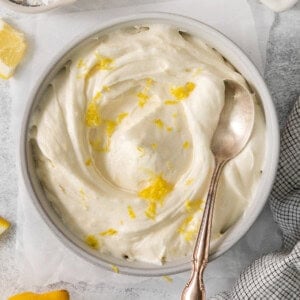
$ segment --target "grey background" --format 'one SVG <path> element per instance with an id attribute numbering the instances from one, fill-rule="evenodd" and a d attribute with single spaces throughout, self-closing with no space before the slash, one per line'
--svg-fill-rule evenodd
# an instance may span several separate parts
<path id="1" fill-rule="evenodd" d="M 291 109 L 300 93 L 300 3 L 292 9 L 276 15 L 268 39 L 266 58 L 266 64 L 264 76 L 276 106 L 282 128 Z M 27 289 L 29 287 L 23 287 L 21 283 L 17 283 L 18 273 L 14 260 L 15 255 L 14 250 L 16 240 L 17 192 L 17 178 L 15 162 L 15 147 L 10 129 L 11 111 L 11 97 L 9 91 L 9 82 L 1 80 L 0 85 L 0 208 L 0 215 L 4 216 L 12 222 L 12 228 L 1 238 L 0 245 L 0 300 L 3 291 L 9 286 L 14 286 L 16 291 Z M 245 258 L 245 265 L 260 255 L 280 248 L 280 233 L 272 218 L 268 204 L 262 213 L 245 237 L 241 240 L 229 251 L 209 265 L 210 270 L 215 270 L 216 277 L 212 278 L 207 278 L 209 294 L 230 287 L 232 280 L 222 278 L 218 278 L 218 268 L 230 260 L 233 268 L 227 272 L 240 272 L 244 266 L 235 265 L 233 257 L 237 255 Z M 124 289 L 108 285 L 90 286 L 85 283 L 81 283 L 74 285 L 70 283 L 58 283 L 51 286 L 51 288 L 67 288 L 75 298 L 81 299 L 178 299 L 183 283 L 176 280 L 167 286 L 163 281 L 161 284 L 151 280 L 141 286 L 135 286 Z M 264 22 L 263 6 L 254 0 L 249 0 L 255 21 L 258 26 Z M 0 17 L 19 18 L 19 15 L 0 7 Z M 251 240 L 254 235 L 259 244 L 251 246 Z M 38 287 L 39 291 L 50 287 Z M 82 0 L 79 5 L 84 5 Z"/>

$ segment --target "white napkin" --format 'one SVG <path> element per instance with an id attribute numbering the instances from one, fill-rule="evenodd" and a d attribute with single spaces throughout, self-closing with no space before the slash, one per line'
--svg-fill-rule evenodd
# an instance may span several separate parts
<path id="1" fill-rule="evenodd" d="M 111 10 L 105 10 L 63 14 L 59 12 L 45 15 L 25 17 L 15 21 L 15 25 L 25 32 L 29 43 L 29 49 L 26 60 L 11 82 L 11 92 L 13 96 L 12 113 L 12 129 L 18 146 L 21 117 L 31 89 L 44 68 L 59 51 L 81 32 L 85 32 L 94 25 L 105 21 L 113 17 L 144 11 L 160 11 L 173 12 L 193 17 L 211 25 L 221 31 L 239 45 L 262 71 L 263 67 L 259 50 L 254 21 L 249 7 L 246 0 L 217 0 L 211 1 L 183 0 L 178 1 L 159 3 Z M 171 286 L 167 284 L 160 278 L 145 278 L 120 275 L 105 271 L 86 262 L 66 248 L 53 234 L 45 224 L 33 206 L 19 174 L 19 181 L 17 247 L 18 266 L 21 270 L 20 289 L 33 289 L 37 286 L 43 286 L 60 281 L 75 283 L 84 282 L 102 287 L 102 299 L 117 299 L 121 289 L 138 286 L 144 288 L 139 293 L 146 299 L 157 297 L 165 298 L 169 295 L 179 295 L 181 289 L 188 277 L 188 272 L 173 276 L 175 284 Z M 253 244 L 259 245 L 261 238 L 261 234 L 252 234 L 250 253 L 247 257 L 242 253 L 238 255 L 239 251 L 231 250 L 208 266 L 206 274 L 208 291 L 209 295 L 229 287 L 238 275 L 241 269 L 260 253 L 259 247 L 253 249 Z M 77 294 L 71 299 L 100 299 L 91 292 L 88 297 Z M 145 292 L 148 286 L 155 286 L 156 294 Z M 114 298 L 105 298 L 105 292 L 109 293 Z M 234 260 L 234 268 L 231 266 Z M 7 295 L 11 293 L 8 289 Z M 64 12 L 68 12 L 65 7 Z"/>

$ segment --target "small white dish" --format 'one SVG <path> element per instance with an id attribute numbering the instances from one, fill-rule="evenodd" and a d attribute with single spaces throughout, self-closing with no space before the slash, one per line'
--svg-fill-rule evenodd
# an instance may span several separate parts
<path id="1" fill-rule="evenodd" d="M 46 12 L 54 9 L 57 8 L 68 5 L 75 2 L 77 0 L 56 0 L 58 1 L 47 5 L 33 6 L 28 6 L 16 3 L 9 0 L 0 0 L 0 6 L 1 4 L 4 6 L 8 8 L 17 12 L 24 13 L 33 14 Z"/>
<path id="2" fill-rule="evenodd" d="M 50 202 L 46 197 L 36 174 L 31 149 L 28 138 L 29 122 L 31 116 L 45 89 L 59 70 L 69 61 L 73 53 L 92 39 L 103 35 L 118 28 L 140 24 L 162 23 L 172 25 L 201 39 L 220 52 L 246 79 L 259 98 L 265 115 L 266 127 L 266 141 L 265 159 L 263 167 L 263 172 L 254 197 L 249 203 L 240 219 L 227 230 L 209 258 L 211 260 L 221 255 L 234 245 L 249 230 L 264 207 L 270 192 L 276 172 L 279 154 L 279 131 L 276 113 L 273 102 L 266 85 L 258 70 L 245 54 L 229 39 L 213 28 L 194 19 L 173 14 L 165 13 L 145 13 L 120 18 L 101 24 L 79 36 L 59 53 L 56 57 L 45 69 L 42 76 L 38 79 L 27 104 L 21 129 L 20 154 L 21 167 L 24 181 L 30 196 L 35 206 L 49 227 L 60 240 L 73 251 L 89 262 L 111 271 L 111 265 L 117 265 L 121 273 L 142 276 L 157 276 L 177 273 L 185 271 L 191 268 L 190 258 L 184 258 L 159 266 L 135 261 L 131 262 L 119 259 L 107 254 L 101 254 L 90 248 L 66 227 L 53 208 Z"/>

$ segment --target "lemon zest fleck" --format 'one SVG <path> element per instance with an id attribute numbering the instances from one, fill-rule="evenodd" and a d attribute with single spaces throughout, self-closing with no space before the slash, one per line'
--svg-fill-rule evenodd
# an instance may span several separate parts
<path id="1" fill-rule="evenodd" d="M 105 85 L 102 87 L 102 91 L 107 92 L 109 92 L 110 91 L 110 87 L 106 85 Z"/>
<path id="2" fill-rule="evenodd" d="M 137 149 L 141 154 L 140 158 L 141 156 L 142 158 L 145 154 L 145 150 L 144 147 L 140 146 L 135 147 L 137 148 Z"/>
<path id="3" fill-rule="evenodd" d="M 190 145 L 191 144 L 187 141 L 185 141 L 182 146 L 184 150 L 185 149 L 189 149 Z"/>
<path id="4" fill-rule="evenodd" d="M 110 236 L 115 235 L 119 232 L 118 231 L 112 228 L 109 228 L 109 229 L 100 233 L 101 236 Z"/>
<path id="5" fill-rule="evenodd" d="M 116 121 L 118 125 L 122 123 L 123 120 L 127 117 L 128 117 L 128 113 L 126 112 L 122 112 L 124 113 L 120 113 L 117 117 L 117 121 Z"/>
<path id="6" fill-rule="evenodd" d="M 156 150 L 158 146 L 156 143 L 152 143 L 151 146 L 153 150 Z"/>
<path id="7" fill-rule="evenodd" d="M 160 119 L 156 119 L 155 118 L 154 123 L 158 128 L 162 129 L 164 126 L 164 122 Z"/>
<path id="8" fill-rule="evenodd" d="M 102 123 L 101 116 L 96 103 L 93 101 L 91 101 L 88 105 L 86 110 L 85 121 L 87 127 L 96 127 L 100 125 Z"/>
<path id="9" fill-rule="evenodd" d="M 87 67 L 86 66 L 86 64 L 82 58 L 81 57 L 78 61 L 77 66 L 78 69 L 83 68 Z"/>
<path id="10" fill-rule="evenodd" d="M 85 78 L 88 79 L 92 77 L 94 75 L 99 71 L 104 70 L 110 70 L 113 68 L 112 65 L 114 61 L 113 59 L 108 57 L 102 56 L 98 53 L 95 53 L 96 57 L 97 57 L 97 61 L 95 65 L 89 69 L 87 73 L 85 74 Z"/>
<path id="11" fill-rule="evenodd" d="M 87 196 L 86 195 L 83 189 L 80 189 L 79 192 L 80 194 L 83 198 Z"/>
<path id="12" fill-rule="evenodd" d="M 101 99 L 102 95 L 103 94 L 99 91 L 97 92 L 96 93 L 92 99 L 92 101 L 95 101 L 96 102 Z"/>
<path id="13" fill-rule="evenodd" d="M 170 283 L 174 282 L 173 281 L 173 278 L 169 276 L 163 275 L 165 276 L 162 276 L 163 279 Z"/>
<path id="14" fill-rule="evenodd" d="M 147 78 L 146 81 L 146 86 L 149 87 L 153 85 L 155 81 L 151 78 Z"/>
<path id="15" fill-rule="evenodd" d="M 127 207 L 129 217 L 132 219 L 135 219 L 136 217 L 136 215 L 132 207 L 130 206 Z"/>
<path id="16" fill-rule="evenodd" d="M 188 215 L 182 222 L 179 228 L 178 227 L 178 231 L 179 233 L 183 233 L 187 230 L 186 229 L 190 223 L 193 219 L 193 215 Z"/>
<path id="17" fill-rule="evenodd" d="M 149 200 L 150 201 L 154 201 L 159 203 L 162 204 L 165 198 L 173 189 L 173 185 L 169 183 L 160 175 L 158 175 L 151 179 L 150 184 L 146 187 L 138 192 L 138 196 L 143 199 Z"/>
<path id="18" fill-rule="evenodd" d="M 85 163 L 86 166 L 90 166 L 92 163 L 92 162 L 91 158 L 90 158 L 86 160 Z"/>
<path id="19" fill-rule="evenodd" d="M 173 127 L 168 127 L 165 129 L 169 132 L 173 131 Z"/>
<path id="20" fill-rule="evenodd" d="M 10 222 L 5 219 L 1 217 L 0 218 L 0 235 L 4 233 L 10 226 Z"/>
<path id="21" fill-rule="evenodd" d="M 175 100 L 166 100 L 165 99 L 164 104 L 169 105 L 174 105 L 179 104 L 179 101 Z"/>
<path id="22" fill-rule="evenodd" d="M 186 179 L 185 183 L 187 186 L 191 185 L 194 181 L 194 179 L 192 178 L 187 180 Z"/>
<path id="23" fill-rule="evenodd" d="M 183 86 L 172 87 L 170 90 L 170 93 L 174 96 L 176 100 L 183 100 L 189 97 L 190 93 L 194 90 L 195 86 L 196 85 L 192 82 L 188 82 Z"/>
<path id="24" fill-rule="evenodd" d="M 98 248 L 99 250 L 99 243 L 96 237 L 94 236 L 96 235 L 88 235 L 85 240 L 85 243 L 92 248 L 97 250 Z"/>
<path id="25" fill-rule="evenodd" d="M 202 199 L 198 199 L 196 200 L 186 200 L 185 203 L 185 207 L 187 212 L 194 212 L 200 209 L 202 204 L 203 204 L 203 200 Z"/>
<path id="26" fill-rule="evenodd" d="M 118 273 L 119 273 L 119 268 L 115 265 L 111 265 L 111 267 L 113 271 L 113 272 Z"/>
<path id="27" fill-rule="evenodd" d="M 184 237 L 186 241 L 190 241 L 194 240 L 195 236 L 197 232 L 196 230 L 190 230 L 185 232 L 184 233 Z"/>
<path id="28" fill-rule="evenodd" d="M 148 101 L 149 99 L 149 95 L 145 93 L 141 92 L 140 91 L 137 95 L 138 100 L 138 104 L 140 107 L 144 107 L 144 106 Z"/>
<path id="29" fill-rule="evenodd" d="M 157 206 L 155 202 L 150 201 L 145 212 L 145 215 L 150 219 L 155 220 L 156 214 L 157 213 L 156 208 Z"/>

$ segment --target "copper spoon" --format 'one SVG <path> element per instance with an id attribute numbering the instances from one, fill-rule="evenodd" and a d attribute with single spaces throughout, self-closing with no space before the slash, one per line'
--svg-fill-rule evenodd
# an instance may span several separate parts
<path id="1" fill-rule="evenodd" d="M 230 80 L 225 80 L 225 103 L 220 116 L 219 122 L 213 136 L 211 144 L 211 150 L 215 158 L 215 166 L 211 180 L 201 224 L 198 234 L 194 249 L 192 261 L 192 273 L 189 281 L 186 285 L 182 293 L 181 300 L 206 300 L 205 289 L 203 281 L 203 273 L 208 261 L 212 220 L 216 193 L 220 175 L 225 164 L 239 153 L 247 143 L 250 137 L 253 128 L 255 111 L 253 99 L 247 89 L 234 81 Z"/>

